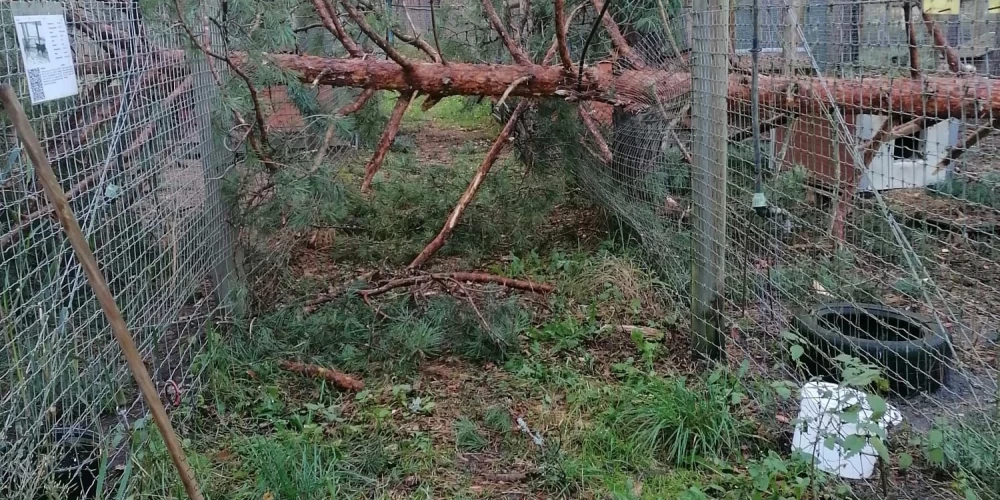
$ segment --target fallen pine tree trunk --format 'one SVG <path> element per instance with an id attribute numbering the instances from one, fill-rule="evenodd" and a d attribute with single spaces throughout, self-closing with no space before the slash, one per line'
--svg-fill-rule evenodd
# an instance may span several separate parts
<path id="1" fill-rule="evenodd" d="M 266 60 L 286 70 L 297 73 L 301 81 L 325 85 L 401 91 L 412 90 L 435 97 L 458 95 L 501 96 L 510 89 L 509 96 L 597 101 L 640 110 L 648 106 L 681 98 L 691 90 L 691 74 L 657 70 L 627 70 L 616 76 L 606 67 L 588 67 L 583 73 L 582 82 L 578 82 L 577 71 L 560 66 L 540 65 L 443 64 L 414 62 L 406 69 L 394 62 L 374 59 L 347 59 L 288 54 L 268 54 Z M 937 118 L 978 115 L 990 112 L 1000 115 L 1000 86 L 982 77 L 929 77 L 919 80 L 900 78 L 866 78 L 862 80 L 780 75 L 764 75 L 759 78 L 760 105 L 782 111 L 819 115 L 834 102 L 846 113 L 896 114 Z M 750 79 L 745 75 L 734 74 L 729 79 L 730 112 L 749 115 Z M 246 64 L 245 57 L 235 53 L 232 58 L 236 64 Z"/>

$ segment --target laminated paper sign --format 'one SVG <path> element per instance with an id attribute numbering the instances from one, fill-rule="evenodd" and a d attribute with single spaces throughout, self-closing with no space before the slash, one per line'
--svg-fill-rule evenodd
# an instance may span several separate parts
<path id="1" fill-rule="evenodd" d="M 960 11 L 960 0 L 923 0 L 923 11 L 929 14 L 946 15 L 959 15 Z"/>
<path id="2" fill-rule="evenodd" d="M 12 4 L 11 8 L 18 42 L 20 49 L 32 104 L 67 97 L 78 94 L 78 86 L 65 18 L 60 5 L 48 3 L 34 4 L 25 4 L 17 2 Z"/>

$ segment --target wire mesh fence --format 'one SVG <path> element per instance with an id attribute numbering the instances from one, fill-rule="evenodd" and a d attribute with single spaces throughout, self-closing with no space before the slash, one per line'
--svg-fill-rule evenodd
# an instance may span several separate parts
<path id="1" fill-rule="evenodd" d="M 569 162 L 591 194 L 627 222 L 678 297 L 690 301 L 693 319 L 692 347 L 701 352 L 723 351 L 734 368 L 747 361 L 765 379 L 805 382 L 815 377 L 840 382 L 857 373 L 857 363 L 877 369 L 889 399 L 915 432 L 951 440 L 938 459 L 962 470 L 981 496 L 997 495 L 997 476 L 990 471 L 1000 457 L 997 310 L 997 191 L 995 119 L 995 65 L 998 19 L 986 2 L 954 2 L 954 13 L 928 12 L 919 3 L 740 0 L 727 7 L 718 3 L 619 5 L 611 9 L 636 54 L 617 53 L 618 83 L 651 67 L 668 72 L 633 85 L 654 88 L 656 96 L 615 110 L 611 119 L 602 121 L 609 136 L 610 162 L 598 161 L 600 144 L 592 140 Z M 645 16 L 653 27 L 627 23 L 642 10 L 664 12 Z M 905 489 L 898 495 L 912 498 L 923 494 Z M 538 141 L 525 139 L 527 149 L 538 148 Z M 865 483 L 880 492 L 877 478 Z"/>
<path id="2" fill-rule="evenodd" d="M 3 28 L 2 76 L 27 100 L 28 80 L 16 32 L 15 15 L 45 14 L 64 19 L 79 87 L 77 96 L 24 106 L 92 247 L 166 406 L 173 410 L 191 401 L 197 378 L 197 358 L 204 345 L 207 325 L 220 307 L 218 297 L 230 283 L 231 239 L 219 186 L 231 156 L 216 143 L 211 117 L 218 104 L 218 88 L 204 63 L 188 64 L 176 29 L 133 2 L 88 1 L 50 4 L 7 2 L 0 4 L 0 24 Z M 3 331 L 0 352 L 0 496 L 7 498 L 92 498 L 99 482 L 106 493 L 115 490 L 128 460 L 133 432 L 146 417 L 145 407 L 84 276 L 67 243 L 6 115 L 0 136 L 5 159 L 0 170 L 0 314 Z M 56 24 L 48 26 L 48 57 L 53 57 Z"/>
<path id="3" fill-rule="evenodd" d="M 605 4 L 593 0 L 567 4 L 569 58 L 609 77 L 619 101 L 538 99 L 513 136 L 521 161 L 550 168 L 567 168 L 592 197 L 625 222 L 680 304 L 691 304 L 691 348 L 772 381 L 824 378 L 866 387 L 873 377 L 917 434 L 943 437 L 929 446 L 987 495 L 998 490 L 998 320 L 1000 266 L 997 262 L 998 190 L 995 85 L 1000 20 L 989 1 L 908 3 L 887 1 L 743 0 L 736 2 L 633 0 Z M 27 107 L 168 406 L 176 407 L 193 395 L 207 324 L 230 289 L 233 236 L 222 196 L 222 178 L 234 170 L 252 183 L 261 176 L 243 158 L 248 127 L 234 124 L 234 110 L 248 112 L 249 92 L 230 81 L 225 64 L 186 54 L 191 44 L 168 6 L 145 9 L 135 3 L 93 0 L 64 5 L 81 94 Z M 126 369 L 6 119 L 1 140 L 8 160 L 0 163 L 0 311 L 4 333 L 0 367 L 0 415 L 3 427 L 1 490 L 40 493 L 60 474 L 109 473 L 127 460 L 129 430 L 145 414 Z M 301 179 L 279 179 L 294 203 L 320 168 L 358 159 L 365 119 L 338 115 L 360 92 L 292 78 L 268 73 L 259 63 L 258 95 L 276 158 L 307 171 Z M 509 56 L 476 3 L 399 2 L 365 6 L 375 30 L 400 47 L 399 38 L 421 36 L 450 61 L 504 63 Z M 244 5 L 226 21 L 216 8 L 186 16 L 194 37 L 211 28 L 210 48 L 345 58 L 346 51 L 313 13 L 291 15 L 287 26 Z M 552 42 L 551 5 L 508 2 L 501 14 L 513 38 L 538 62 Z M 3 75 L 28 96 L 27 81 L 13 17 L 17 3 L 0 4 L 4 38 Z M 281 254 L 255 228 L 242 227 L 238 244 L 265 260 Z M 67 443 L 97 443 L 77 465 L 61 469 Z M 365 54 L 387 58 L 366 35 L 347 27 Z M 289 29 L 289 36 L 268 46 L 252 32 Z M 281 219 L 299 216 L 282 208 L 243 216 Z M 498 118 L 507 119 L 519 99 L 513 96 L 494 110 Z M 44 45 L 38 32 L 23 37 Z M 903 498 L 922 495 L 903 488 Z"/>

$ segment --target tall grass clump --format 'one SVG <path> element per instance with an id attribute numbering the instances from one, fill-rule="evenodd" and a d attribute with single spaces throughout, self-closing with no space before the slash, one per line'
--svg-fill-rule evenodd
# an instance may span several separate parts
<path id="1" fill-rule="evenodd" d="M 679 466 L 693 466 L 703 457 L 725 459 L 738 451 L 741 444 L 751 435 L 747 423 L 732 410 L 744 397 L 738 382 L 716 372 L 703 382 L 690 380 L 684 377 L 669 379 L 651 378 L 628 388 L 621 399 L 608 414 L 607 423 L 622 440 L 630 445 L 633 454 L 647 455 L 659 461 Z"/>

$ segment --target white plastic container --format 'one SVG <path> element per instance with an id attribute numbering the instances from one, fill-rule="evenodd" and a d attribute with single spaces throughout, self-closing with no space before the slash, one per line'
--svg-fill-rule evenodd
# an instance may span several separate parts
<path id="1" fill-rule="evenodd" d="M 821 470 L 849 479 L 865 479 L 872 476 L 879 456 L 868 440 L 859 452 L 852 454 L 837 443 L 855 434 L 868 435 L 867 431 L 860 431 L 855 423 L 845 422 L 841 419 L 842 411 L 856 404 L 860 406 L 858 422 L 870 422 L 873 414 L 865 392 L 824 382 L 809 382 L 802 387 L 800 395 L 800 409 L 792 441 L 792 451 L 812 455 L 814 465 Z M 902 422 L 902 416 L 897 409 L 887 404 L 886 411 L 878 423 L 883 430 Z M 831 448 L 826 445 L 829 436 L 838 437 Z"/>

